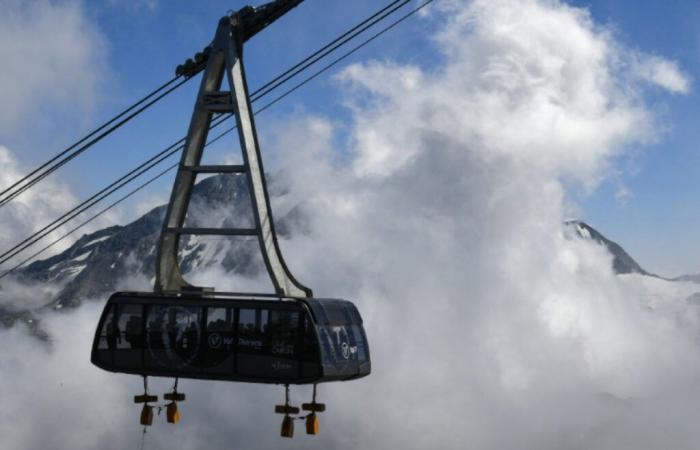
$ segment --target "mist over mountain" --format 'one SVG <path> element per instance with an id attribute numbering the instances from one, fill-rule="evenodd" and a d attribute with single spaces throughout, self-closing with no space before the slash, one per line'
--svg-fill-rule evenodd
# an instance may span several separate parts
<path id="1" fill-rule="evenodd" d="M 621 246 L 615 242 L 608 239 L 595 229 L 581 220 L 568 220 L 564 222 L 568 229 L 573 231 L 580 237 L 586 239 L 590 239 L 603 246 L 613 255 L 613 269 L 616 274 L 625 274 L 636 273 L 644 275 L 651 275 L 656 276 L 643 269 Z"/>
<path id="2" fill-rule="evenodd" d="M 579 236 L 583 238 L 590 239 L 604 246 L 613 256 L 613 269 L 616 274 L 625 274 L 636 273 L 673 281 L 682 282 L 688 282 L 700 284 L 700 274 L 686 274 L 670 278 L 663 277 L 649 272 L 644 269 L 617 243 L 608 239 L 594 228 L 582 221 L 578 220 L 567 220 L 565 223 L 568 228 L 574 231 Z"/>
<path id="3" fill-rule="evenodd" d="M 700 284 L 700 274 L 685 274 L 687 275 L 683 275 L 673 278 L 673 281 L 676 281 L 691 282 Z"/>
<path id="4" fill-rule="evenodd" d="M 17 289 L 0 290 L 0 324 L 9 327 L 19 320 L 27 324 L 41 336 L 33 311 L 50 308 L 57 310 L 77 307 L 87 298 L 104 298 L 123 287 L 126 279 L 129 286 L 139 285 L 146 291 L 153 287 L 156 250 L 166 205 L 160 205 L 136 220 L 124 226 L 111 226 L 83 236 L 68 249 L 47 259 L 36 261 L 16 272 L 13 282 L 26 286 L 47 285 L 43 291 L 32 289 L 27 291 L 33 298 L 22 298 L 22 291 Z M 253 220 L 250 200 L 245 176 L 218 175 L 204 179 L 195 185 L 185 226 L 198 227 L 253 227 Z M 220 266 L 228 273 L 252 277 L 265 271 L 259 252 L 257 240 L 249 238 L 204 238 L 196 236 L 184 236 L 180 246 L 179 259 L 183 273 Z M 612 269 L 617 274 L 637 274 L 655 276 L 644 269 L 620 246 L 583 221 L 569 220 L 564 223 L 565 234 L 570 238 L 589 239 L 605 247 L 612 256 Z M 298 209 L 280 215 L 277 222 L 280 235 L 289 234 L 289 223 L 301 224 L 302 219 Z M 283 195 L 281 189 L 272 184 L 272 195 Z M 677 281 L 694 281 L 693 277 L 678 277 Z"/>
<path id="5" fill-rule="evenodd" d="M 16 272 L 0 288 L 0 324 L 9 327 L 17 321 L 34 324 L 32 311 L 50 308 L 57 310 L 79 306 L 85 299 L 106 297 L 111 293 L 124 287 L 124 283 L 150 291 L 153 287 L 156 249 L 167 204 L 153 209 L 136 220 L 124 226 L 112 226 L 83 236 L 66 250 L 49 258 L 34 262 Z M 195 185 L 185 224 L 189 227 L 212 227 L 253 228 L 253 218 L 247 184 L 245 177 L 226 175 L 219 175 L 204 179 Z M 183 273 L 219 266 L 229 273 L 252 277 L 265 271 L 256 238 L 240 238 L 184 236 L 181 241 L 178 257 Z M 277 230 L 281 236 L 288 234 L 287 226 L 298 219 L 298 212 L 293 210 L 279 216 Z M 282 195 L 273 183 L 270 187 L 272 195 Z M 24 292 L 20 286 L 32 287 Z M 41 291 L 36 286 L 45 286 Z"/>

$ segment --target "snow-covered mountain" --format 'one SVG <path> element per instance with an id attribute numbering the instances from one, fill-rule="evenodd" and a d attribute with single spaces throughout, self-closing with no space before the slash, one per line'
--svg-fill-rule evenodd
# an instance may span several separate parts
<path id="1" fill-rule="evenodd" d="M 637 274 L 657 276 L 646 271 L 617 243 L 608 239 L 595 229 L 581 220 L 567 220 L 564 225 L 570 230 L 573 230 L 577 235 L 583 238 L 590 239 L 604 246 L 613 256 L 613 270 L 618 274 L 639 273 Z"/>
<path id="2" fill-rule="evenodd" d="M 40 309 L 57 309 L 76 307 L 87 298 L 104 298 L 114 291 L 125 288 L 125 279 L 129 285 L 140 284 L 147 290 L 152 288 L 157 244 L 166 205 L 155 208 L 130 224 L 110 227 L 83 236 L 63 252 L 44 260 L 37 261 L 18 271 L 12 280 L 0 286 L 0 324 L 8 327 L 19 321 L 27 323 L 40 334 L 33 312 Z M 253 226 L 250 198 L 244 176 L 219 175 L 207 178 L 195 185 L 185 226 L 246 228 Z M 184 274 L 197 270 L 218 266 L 230 273 L 253 276 L 264 270 L 257 242 L 249 240 L 188 236 L 180 244 L 179 260 Z M 635 274 L 655 276 L 642 268 L 622 247 L 582 221 L 566 221 L 565 226 L 568 231 L 583 238 L 590 239 L 607 248 L 613 256 L 613 269 L 618 274 Z M 277 216 L 277 231 L 283 236 L 289 233 L 290 225 L 303 226 L 303 217 L 298 208 Z M 31 286 L 31 299 L 23 299 L 21 286 Z M 284 194 L 272 184 L 271 192 L 272 197 Z"/>
<path id="3" fill-rule="evenodd" d="M 84 299 L 104 295 L 117 289 L 121 280 L 135 277 L 150 281 L 154 275 L 155 253 L 166 205 L 155 208 L 128 225 L 111 227 L 83 236 L 65 251 L 45 260 L 34 262 L 18 273 L 17 279 L 24 284 L 51 283 L 61 287 L 50 303 L 53 308 L 77 306 Z M 206 178 L 195 186 L 185 226 L 236 227 L 252 227 L 251 206 L 244 177 L 222 175 Z M 206 239 L 196 236 L 186 236 L 181 243 L 179 257 L 183 271 L 187 273 L 194 269 L 220 264 L 228 271 L 248 274 L 258 269 L 252 264 L 252 253 L 246 251 L 247 245 L 232 239 Z"/>
<path id="4" fill-rule="evenodd" d="M 11 326 L 17 320 L 31 324 L 35 323 L 31 312 L 38 309 L 75 307 L 87 298 L 102 298 L 123 287 L 124 280 L 143 285 L 148 290 L 153 283 L 156 249 L 166 205 L 155 208 L 126 226 L 113 226 L 82 236 L 68 249 L 47 259 L 34 262 L 14 274 L 12 279 L 0 285 L 0 325 Z M 245 177 L 226 175 L 208 177 L 195 185 L 185 225 L 191 227 L 252 228 L 254 223 Z M 179 259 L 183 273 L 214 266 L 220 266 L 230 273 L 252 276 L 264 269 L 255 238 L 229 238 L 198 236 L 187 236 L 181 241 Z M 298 211 L 293 209 L 285 214 L 281 214 L 276 222 L 278 234 L 285 236 L 290 223 L 299 221 Z M 17 286 L 45 286 L 45 289 L 31 289 L 32 299 L 21 299 L 22 291 Z M 270 184 L 271 196 L 284 194 Z"/>

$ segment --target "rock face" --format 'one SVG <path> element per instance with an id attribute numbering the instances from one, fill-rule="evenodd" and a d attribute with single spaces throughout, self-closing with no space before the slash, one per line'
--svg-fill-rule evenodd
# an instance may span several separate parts
<path id="1" fill-rule="evenodd" d="M 576 220 L 565 221 L 565 225 L 576 232 L 581 238 L 591 239 L 599 244 L 604 246 L 613 256 L 613 269 L 616 274 L 623 274 L 636 273 L 644 275 L 653 275 L 645 270 L 617 243 L 608 239 L 592 227 L 582 221 Z"/>
<path id="2" fill-rule="evenodd" d="M 52 283 L 61 287 L 48 306 L 58 309 L 77 306 L 86 298 L 102 297 L 119 289 L 120 281 L 126 279 L 138 280 L 149 290 L 153 284 L 156 250 L 166 206 L 159 206 L 128 225 L 111 227 L 83 236 L 65 251 L 45 260 L 34 262 L 17 273 L 17 280 L 23 284 Z M 252 211 L 245 176 L 220 175 L 204 179 L 195 186 L 186 221 L 186 226 L 197 227 L 232 227 L 236 228 L 253 227 Z M 228 272 L 249 275 L 254 275 L 263 269 L 257 258 L 258 244 L 255 238 L 231 238 L 184 236 L 180 244 L 179 259 L 184 274 L 196 269 L 220 265 Z"/>

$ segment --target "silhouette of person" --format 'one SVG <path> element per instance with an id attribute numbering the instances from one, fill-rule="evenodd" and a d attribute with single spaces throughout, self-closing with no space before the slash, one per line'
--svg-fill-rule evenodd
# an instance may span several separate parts
<path id="1" fill-rule="evenodd" d="M 131 348 L 141 348 L 142 346 L 141 326 L 142 322 L 140 316 L 132 315 L 127 322 L 126 326 L 126 330 L 125 337 Z"/>
<path id="2" fill-rule="evenodd" d="M 121 338 L 120 331 L 118 325 L 116 321 L 112 319 L 106 326 L 106 335 L 108 347 L 109 350 L 113 350 L 117 347 L 117 343 L 121 343 Z"/>

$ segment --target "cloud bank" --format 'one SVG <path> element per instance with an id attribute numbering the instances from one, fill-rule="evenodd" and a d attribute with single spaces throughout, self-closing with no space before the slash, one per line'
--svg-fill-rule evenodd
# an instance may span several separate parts
<path id="1" fill-rule="evenodd" d="M 281 399 L 281 389 L 228 383 L 184 382 L 183 425 L 174 428 L 160 422 L 148 434 L 147 448 L 247 447 L 415 449 L 436 448 L 620 449 L 695 448 L 700 436 L 693 413 L 699 400 L 698 305 L 684 301 L 689 288 L 664 282 L 650 283 L 635 275 L 616 277 L 611 271 L 611 256 L 593 243 L 567 238 L 560 224 L 571 213 L 565 189 L 570 182 L 593 189 L 609 172 L 615 157 L 655 136 L 654 114 L 644 103 L 645 82 L 634 63 L 660 60 L 622 48 L 611 33 L 595 25 L 587 12 L 549 0 L 440 2 L 431 19 L 444 22 L 434 44 L 445 64 L 431 69 L 381 60 L 349 67 L 338 77 L 353 116 L 345 148 L 334 148 L 335 124 L 322 117 L 308 117 L 291 124 L 278 140 L 296 152 L 279 151 L 283 180 L 290 188 L 278 202 L 281 208 L 302 203 L 309 217 L 307 232 L 281 244 L 291 269 L 320 296 L 342 296 L 356 301 L 365 319 L 372 352 L 374 374 L 364 380 L 321 387 L 321 399 L 330 405 L 321 418 L 322 437 L 278 440 L 279 417 L 272 414 L 272 404 Z M 34 353 L 17 330 L 2 333 L 22 357 L 7 355 L 2 360 L 5 381 L 0 396 L 22 411 L 23 400 L 34 394 L 45 400 L 43 410 L 1 418 L 0 433 L 21 448 L 125 447 L 138 444 L 137 408 L 128 403 L 141 386 L 137 377 L 108 375 L 90 366 L 86 359 L 98 308 L 90 306 L 70 315 L 50 318 L 47 325 L 56 337 L 52 352 Z M 676 93 L 684 75 L 668 62 L 673 77 L 663 76 L 660 86 Z M 308 401 L 308 389 L 296 389 L 295 402 Z M 169 381 L 157 379 L 155 392 L 166 392 Z M 56 389 L 56 382 L 70 379 L 71 390 Z"/>
<path id="2" fill-rule="evenodd" d="M 46 226 L 76 206 L 78 200 L 68 185 L 59 179 L 48 177 L 0 208 L 0 222 L 4 231 L 0 234 L 0 249 L 4 252 Z M 0 191 L 9 187 L 26 175 L 30 170 L 18 162 L 14 154 L 6 147 L 0 145 Z M 58 239 L 88 216 L 81 214 L 77 218 L 65 225 L 58 227 L 38 244 L 13 258 L 3 265 L 3 271 L 10 268 L 46 245 Z M 111 211 L 87 226 L 82 231 L 86 233 L 113 224 L 119 217 L 118 212 Z M 62 251 L 71 245 L 80 235 L 68 237 L 38 259 L 44 258 L 57 251 Z"/>
<path id="3" fill-rule="evenodd" d="M 0 72 L 0 97 L 2 104 L 0 111 L 0 133 L 11 133 L 24 120 L 28 119 L 31 113 L 46 111 L 48 107 L 70 103 L 72 108 L 79 107 L 88 108 L 92 103 L 101 77 L 104 64 L 104 40 L 83 12 L 79 2 L 65 1 L 55 2 L 43 0 L 30 1 L 0 0 L 0 60 L 3 68 Z"/>
<path id="4" fill-rule="evenodd" d="M 75 197 L 65 184 L 51 179 L 46 179 L 5 205 L 0 210 L 0 222 L 3 226 L 3 231 L 0 235 L 0 247 L 5 251 L 54 220 L 77 203 Z M 24 167 L 20 166 L 9 149 L 0 145 L 0 166 L 2 170 L 0 177 L 0 190 L 4 190 L 22 178 L 29 171 Z M 48 238 L 55 239 L 68 229 L 64 227 L 58 229 L 50 234 Z M 69 244 L 69 240 L 58 247 L 63 248 Z M 17 261 L 16 257 L 13 261 Z"/>

